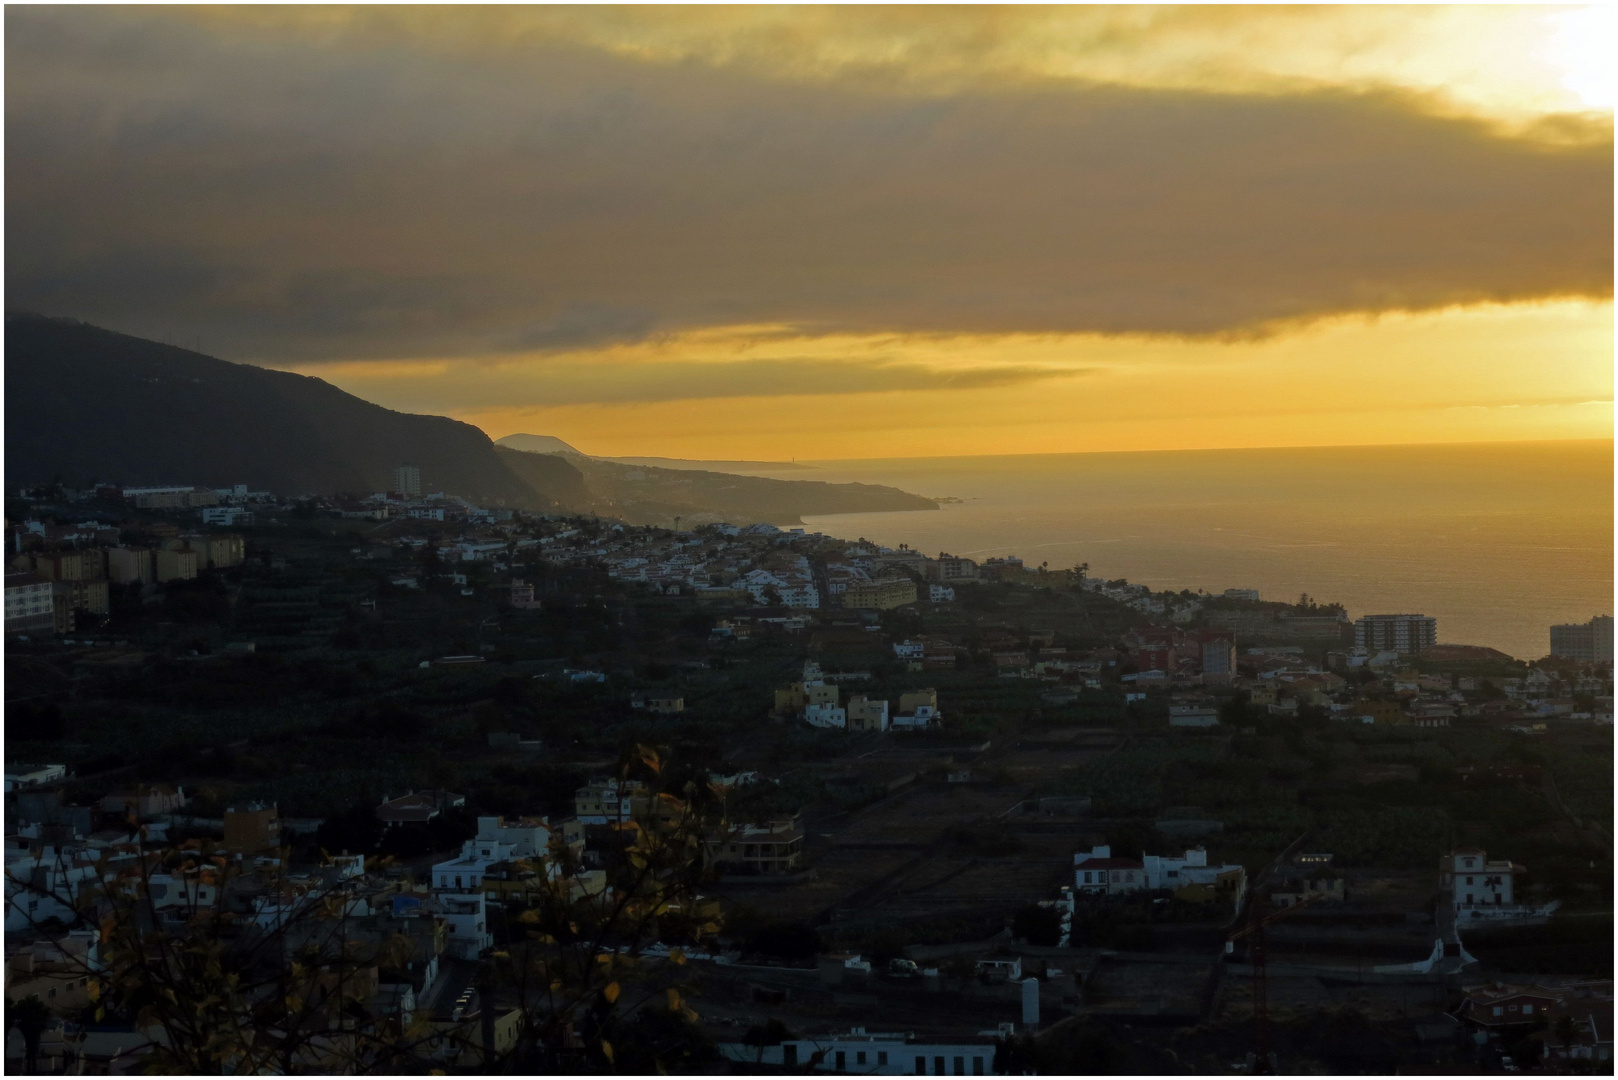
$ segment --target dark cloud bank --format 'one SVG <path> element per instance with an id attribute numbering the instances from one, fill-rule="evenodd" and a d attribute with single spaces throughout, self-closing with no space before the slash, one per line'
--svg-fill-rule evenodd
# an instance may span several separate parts
<path id="1" fill-rule="evenodd" d="M 272 362 L 486 353 L 567 347 L 700 326 L 781 322 L 816 331 L 1240 334 L 1330 314 L 1611 293 L 1612 139 L 1553 145 L 1495 135 L 1481 123 L 1431 117 L 1389 96 L 1231 96 L 1105 88 L 1001 89 L 926 98 L 776 83 L 695 66 L 659 67 L 561 47 L 475 59 L 429 55 L 397 44 L 328 48 L 271 36 L 255 41 L 135 9 L 14 8 L 7 9 L 7 307 L 76 316 L 138 334 L 200 337 L 210 353 Z"/>

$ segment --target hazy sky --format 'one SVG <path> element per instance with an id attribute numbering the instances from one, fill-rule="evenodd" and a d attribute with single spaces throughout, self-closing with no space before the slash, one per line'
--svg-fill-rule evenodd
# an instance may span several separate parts
<path id="1" fill-rule="evenodd" d="M 822 457 L 1612 436 L 1613 94 L 1609 8 L 120 8 L 6 8 L 7 306 L 71 316 L 239 360 L 306 371 L 387 406 L 467 418 L 497 437 L 517 430 L 557 435 L 592 453 L 730 457 Z"/>

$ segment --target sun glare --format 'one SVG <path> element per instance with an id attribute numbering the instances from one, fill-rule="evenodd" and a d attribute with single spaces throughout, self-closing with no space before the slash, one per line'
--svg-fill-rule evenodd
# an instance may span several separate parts
<path id="1" fill-rule="evenodd" d="M 1618 10 L 1608 4 L 1558 12 L 1547 16 L 1552 28 L 1550 40 L 1542 56 L 1559 73 L 1561 85 L 1590 109 L 1612 110 L 1618 102 L 1614 74 L 1614 46 L 1618 31 Z"/>

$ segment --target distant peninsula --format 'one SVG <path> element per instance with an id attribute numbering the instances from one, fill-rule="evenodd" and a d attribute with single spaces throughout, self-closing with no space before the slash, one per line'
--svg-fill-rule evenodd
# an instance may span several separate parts
<path id="1" fill-rule="evenodd" d="M 736 524 L 762 522 L 778 525 L 801 525 L 803 516 L 882 511 L 938 510 L 938 502 L 888 486 L 808 480 L 786 480 L 745 474 L 745 470 L 771 470 L 795 467 L 790 464 L 766 462 L 708 462 L 653 458 L 612 459 L 585 455 L 554 436 L 519 434 L 504 437 L 495 444 L 504 451 L 529 456 L 563 458 L 579 471 L 599 513 L 642 525 L 668 525 L 678 518 L 682 524 L 692 526 L 721 521 Z"/>

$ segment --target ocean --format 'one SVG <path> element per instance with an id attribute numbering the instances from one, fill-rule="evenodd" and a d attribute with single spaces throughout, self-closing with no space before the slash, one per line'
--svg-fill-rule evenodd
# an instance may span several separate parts
<path id="1" fill-rule="evenodd" d="M 1527 660 L 1547 654 L 1550 625 L 1613 612 L 1613 442 L 1560 442 L 912 458 L 807 462 L 816 472 L 779 472 L 781 478 L 880 483 L 932 497 L 959 498 L 936 511 L 831 515 L 805 519 L 813 531 L 975 558 L 1016 554 L 1031 566 L 1069 567 L 1088 561 L 1093 577 L 1122 578 L 1160 589 L 1258 588 L 1265 599 L 1295 600 L 1304 592 L 1319 602 L 1342 602 L 1352 615 L 1416 612 L 1437 617 L 1439 642 L 1490 646 Z"/>

